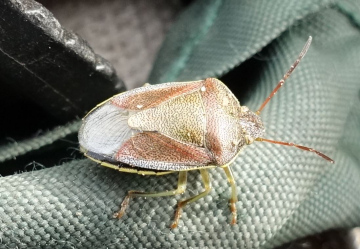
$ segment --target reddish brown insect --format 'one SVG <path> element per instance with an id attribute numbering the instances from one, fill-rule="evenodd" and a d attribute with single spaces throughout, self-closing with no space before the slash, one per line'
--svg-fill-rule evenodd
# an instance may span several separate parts
<path id="1" fill-rule="evenodd" d="M 185 192 L 188 170 L 200 170 L 205 187 L 205 191 L 188 199 L 179 202 L 175 215 L 175 219 L 171 226 L 173 228 L 177 227 L 182 209 L 186 205 L 201 198 L 210 192 L 211 185 L 207 169 L 215 167 L 223 168 L 230 183 L 232 190 L 230 205 L 232 216 L 231 224 L 235 224 L 237 215 L 236 207 L 237 195 L 235 183 L 230 166 L 244 146 L 259 141 L 291 146 L 304 150 L 312 152 L 333 163 L 332 159 L 314 149 L 292 143 L 276 141 L 263 138 L 265 129 L 259 115 L 268 102 L 275 94 L 294 70 L 309 48 L 312 39 L 310 36 L 298 58 L 265 101 L 255 113 L 242 106 L 230 90 L 219 80 L 212 78 L 198 81 L 167 83 L 156 85 L 149 85 L 116 95 L 100 104 L 87 114 L 83 120 L 83 124 L 79 132 L 80 147 L 86 156 L 102 165 L 121 171 L 142 174 L 151 174 L 158 175 L 179 172 L 178 186 L 175 190 L 156 193 L 147 193 L 139 191 L 129 191 L 121 206 L 121 210 L 114 216 L 121 218 L 124 214 L 131 197 L 154 197 L 175 195 Z"/>

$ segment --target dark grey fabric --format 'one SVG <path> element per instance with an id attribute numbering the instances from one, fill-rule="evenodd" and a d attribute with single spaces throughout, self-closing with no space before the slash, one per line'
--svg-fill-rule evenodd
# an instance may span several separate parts
<path id="1" fill-rule="evenodd" d="M 176 16 L 183 6 L 180 0 L 104 0 L 100 1 L 94 0 L 65 0 L 61 1 L 55 0 L 38 0 L 42 3 L 57 17 L 62 25 L 69 29 L 77 32 L 82 38 L 86 39 L 94 50 L 112 63 L 119 76 L 125 83 L 128 89 L 141 86 L 144 84 L 149 74 L 158 49 L 165 36 L 166 32 Z"/>
<path id="2" fill-rule="evenodd" d="M 282 146 L 262 143 L 255 143 L 244 150 L 232 165 L 238 190 L 238 223 L 231 227 L 228 203 L 230 188 L 221 169 L 210 170 L 213 188 L 209 195 L 185 208 L 178 229 L 170 230 L 177 201 L 201 191 L 202 187 L 199 175 L 196 171 L 189 173 L 187 192 L 182 196 L 157 198 L 137 198 L 132 200 L 125 216 L 120 220 L 113 219 L 112 215 L 118 208 L 128 190 L 162 191 L 175 188 L 177 179 L 175 174 L 158 177 L 121 173 L 99 166 L 87 159 L 72 162 L 49 169 L 0 178 L 0 241 L 4 247 L 132 248 L 175 248 L 198 247 L 221 248 L 271 248 L 301 237 L 333 228 L 352 227 L 360 224 L 360 91 L 360 11 L 358 1 L 339 2 L 318 1 L 316 5 L 311 1 L 295 1 L 280 1 L 197 1 L 184 12 L 172 29 L 158 57 L 150 81 L 155 84 L 163 81 L 196 79 L 212 76 L 221 76 L 241 63 L 246 64 L 246 59 L 252 57 L 260 63 L 254 63 L 257 75 L 253 83 L 246 105 L 251 109 L 256 110 L 297 56 L 309 35 L 313 35 L 313 43 L 307 55 L 285 85 L 261 114 L 267 130 L 267 137 L 306 145 L 321 150 L 336 161 L 332 165 L 314 154 Z M 241 84 L 241 77 L 235 83 Z"/>
<path id="3" fill-rule="evenodd" d="M 82 121 L 78 120 L 68 124 L 65 126 L 58 127 L 53 130 L 47 132 L 42 135 L 40 135 L 35 138 L 24 140 L 20 142 L 13 141 L 11 145 L 1 146 L 0 149 L 0 163 L 12 159 L 16 159 L 16 157 L 20 156 L 29 152 L 37 150 L 45 146 L 47 146 L 60 139 L 64 138 L 68 135 L 78 132 L 81 122 Z"/>

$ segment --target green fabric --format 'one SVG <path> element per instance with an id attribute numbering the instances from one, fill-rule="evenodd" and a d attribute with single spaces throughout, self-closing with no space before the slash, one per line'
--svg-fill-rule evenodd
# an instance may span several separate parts
<path id="1" fill-rule="evenodd" d="M 169 229 L 177 201 L 203 190 L 198 172 L 190 172 L 187 192 L 182 196 L 158 198 L 137 198 L 132 200 L 125 216 L 120 220 L 113 219 L 112 215 L 118 208 L 127 191 L 131 189 L 151 191 L 169 190 L 175 188 L 177 179 L 176 174 L 159 177 L 121 173 L 99 166 L 87 159 L 71 162 L 54 168 L 0 178 L 0 245 L 11 247 L 28 247 L 107 248 L 184 248 L 188 247 L 243 248 L 271 248 L 304 236 L 333 228 L 359 226 L 360 222 L 360 85 L 360 4 L 356 1 L 316 1 L 271 1 L 202 1 L 194 2 L 181 16 L 170 32 L 160 52 L 150 79 L 151 84 L 176 80 L 193 80 L 212 76 L 221 77 L 230 71 L 241 71 L 244 78 L 248 78 L 243 69 L 251 59 L 252 73 L 256 72 L 251 89 L 246 92 L 248 101 L 244 102 L 251 110 L 256 110 L 297 56 L 309 35 L 313 35 L 313 43 L 307 55 L 288 81 L 261 114 L 267 129 L 267 137 L 306 145 L 322 151 L 335 160 L 334 166 L 314 154 L 286 147 L 263 143 L 256 143 L 246 148 L 233 165 L 238 192 L 238 224 L 230 226 L 230 212 L 228 206 L 230 188 L 221 169 L 210 170 L 213 188 L 209 195 L 184 209 L 179 228 L 174 230 Z M 242 77 L 225 84 L 238 84 L 242 90 Z M 240 89 L 235 95 L 243 95 Z"/>

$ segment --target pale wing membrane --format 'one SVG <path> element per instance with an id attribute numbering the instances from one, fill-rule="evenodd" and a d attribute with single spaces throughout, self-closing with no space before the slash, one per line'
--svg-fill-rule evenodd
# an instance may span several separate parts
<path id="1" fill-rule="evenodd" d="M 92 154 L 97 154 L 111 160 L 122 145 L 126 141 L 134 134 L 139 132 L 130 128 L 127 123 L 130 113 L 127 111 L 111 104 L 108 103 L 101 106 L 89 114 L 85 119 L 79 133 L 79 139 L 80 145 Z"/>

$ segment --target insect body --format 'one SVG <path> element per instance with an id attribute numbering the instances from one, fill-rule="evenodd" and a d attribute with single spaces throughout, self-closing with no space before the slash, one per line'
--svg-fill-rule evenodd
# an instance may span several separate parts
<path id="1" fill-rule="evenodd" d="M 257 141 L 263 141 L 291 146 L 316 153 L 327 160 L 333 162 L 330 158 L 313 149 L 291 143 L 263 139 L 265 129 L 259 115 L 264 107 L 289 76 L 305 54 L 311 42 L 311 36 L 297 59 L 297 60 L 256 113 L 241 105 L 231 91 L 220 81 L 213 78 L 197 81 L 169 83 L 154 85 L 149 85 L 116 95 L 96 107 L 85 116 L 79 134 L 80 148 L 87 157 L 104 165 L 122 171 L 143 174 L 154 174 L 158 175 L 179 172 L 178 186 L 176 190 L 157 193 L 146 193 L 138 191 L 130 191 L 124 200 L 119 211 L 115 216 L 119 218 L 123 216 L 131 197 L 141 196 L 146 197 L 166 196 L 179 194 L 185 192 L 188 170 L 200 170 L 205 187 L 205 191 L 193 197 L 179 202 L 171 228 L 177 227 L 183 206 L 197 200 L 210 192 L 211 185 L 207 169 L 214 167 L 223 167 L 232 188 L 230 203 L 232 215 L 232 224 L 236 223 L 237 212 L 235 204 L 237 200 L 236 186 L 230 166 L 244 146 Z"/>

